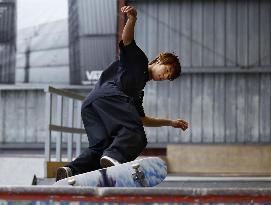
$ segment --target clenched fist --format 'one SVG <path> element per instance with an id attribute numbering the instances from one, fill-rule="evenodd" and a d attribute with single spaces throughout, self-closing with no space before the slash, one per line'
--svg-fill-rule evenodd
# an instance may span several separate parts
<path id="1" fill-rule="evenodd" d="M 181 128 L 184 132 L 188 127 L 188 122 L 185 122 L 187 121 L 180 119 L 176 119 L 178 120 L 172 120 L 171 125 L 172 127 L 177 128 Z"/>
<path id="2" fill-rule="evenodd" d="M 121 8 L 121 12 L 126 13 L 129 19 L 132 18 L 136 18 L 137 16 L 137 12 L 135 8 L 131 6 L 124 6 Z"/>

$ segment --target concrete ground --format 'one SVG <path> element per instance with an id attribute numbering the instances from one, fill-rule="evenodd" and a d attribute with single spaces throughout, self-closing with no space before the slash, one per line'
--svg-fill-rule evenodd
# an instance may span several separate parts
<path id="1" fill-rule="evenodd" d="M 43 178 L 44 176 L 44 159 L 43 155 L 27 155 L 22 153 L 18 154 L 11 154 L 1 153 L 0 156 L 0 186 L 9 185 L 31 185 L 32 183 L 33 177 L 35 173 L 38 177 Z"/>

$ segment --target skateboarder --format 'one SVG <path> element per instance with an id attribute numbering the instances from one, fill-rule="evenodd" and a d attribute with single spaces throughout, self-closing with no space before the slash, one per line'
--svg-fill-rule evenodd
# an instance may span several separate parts
<path id="1" fill-rule="evenodd" d="M 127 14 L 128 19 L 123 30 L 122 39 L 119 44 L 120 52 L 119 60 L 115 61 L 104 71 L 94 88 L 83 102 L 81 111 L 82 119 L 89 141 L 89 146 L 78 158 L 57 170 L 57 180 L 75 175 L 126 162 L 136 159 L 141 152 L 146 147 L 147 141 L 143 126 L 155 127 L 166 126 L 170 126 L 187 130 L 188 124 L 186 121 L 179 119 L 174 120 L 150 117 L 145 115 L 143 107 L 143 90 L 146 84 L 150 80 L 158 81 L 167 80 L 173 80 L 180 76 L 181 70 L 181 66 L 178 57 L 171 53 L 162 53 L 149 63 L 145 54 L 136 44 L 134 37 L 134 29 L 137 18 L 137 12 L 135 8 L 131 6 L 123 6 L 120 11 Z"/>

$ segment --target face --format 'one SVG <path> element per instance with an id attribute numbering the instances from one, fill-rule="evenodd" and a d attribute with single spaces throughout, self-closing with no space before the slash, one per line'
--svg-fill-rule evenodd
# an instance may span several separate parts
<path id="1" fill-rule="evenodd" d="M 157 63 L 154 65 L 154 69 L 152 71 L 152 79 L 155 81 L 169 80 L 172 75 L 172 69 L 171 65 L 168 65 Z"/>

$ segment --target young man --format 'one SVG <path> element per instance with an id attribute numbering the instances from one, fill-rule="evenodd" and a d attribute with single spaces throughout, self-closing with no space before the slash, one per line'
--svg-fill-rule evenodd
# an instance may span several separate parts
<path id="1" fill-rule="evenodd" d="M 187 122 L 180 119 L 174 120 L 149 117 L 145 115 L 143 107 L 143 90 L 147 81 L 152 80 L 158 81 L 167 80 L 173 80 L 179 76 L 181 72 L 181 67 L 177 56 L 171 53 L 162 53 L 149 63 L 147 58 L 143 51 L 137 46 L 134 40 L 134 30 L 137 14 L 136 9 L 130 6 L 124 6 L 120 10 L 127 14 L 128 18 L 122 34 L 122 40 L 119 44 L 120 50 L 120 59 L 112 63 L 102 74 L 94 89 L 90 93 L 83 103 L 81 112 L 83 122 L 89 141 L 89 148 L 73 161 L 57 170 L 57 180 L 75 175 L 126 162 L 136 159 L 138 156 L 147 145 L 147 141 L 143 126 L 157 127 L 164 126 L 170 126 L 186 130 L 188 126 Z"/>

